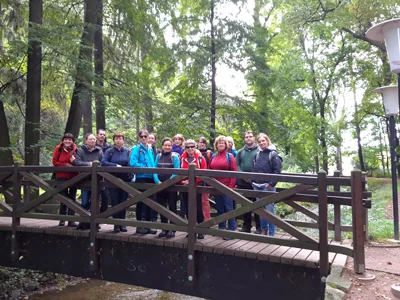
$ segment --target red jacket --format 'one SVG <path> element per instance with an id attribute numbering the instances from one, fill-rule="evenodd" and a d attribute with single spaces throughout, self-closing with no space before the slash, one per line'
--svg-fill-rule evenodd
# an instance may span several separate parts
<path id="1" fill-rule="evenodd" d="M 217 152 L 215 156 L 216 157 L 213 157 L 210 163 L 210 169 L 214 170 L 229 171 L 237 171 L 237 164 L 235 159 L 234 156 L 226 151 L 222 151 L 224 152 Z M 236 184 L 236 178 L 219 177 L 215 177 L 216 180 L 227 186 L 231 188 L 234 188 Z M 228 163 L 227 157 L 226 157 L 228 153 L 230 159 L 230 163 Z"/>
<path id="2" fill-rule="evenodd" d="M 73 149 L 67 149 L 69 150 L 64 149 L 63 144 L 62 142 L 54 148 L 53 158 L 52 162 L 54 166 L 67 166 L 67 164 L 71 164 L 72 166 L 72 161 L 71 163 L 70 159 L 72 155 L 76 156 L 76 153 L 77 147 L 75 143 L 73 145 Z M 74 172 L 56 172 L 56 178 L 60 178 L 69 179 L 79 174 L 80 173 Z"/>
<path id="3" fill-rule="evenodd" d="M 205 159 L 199 152 L 195 152 L 193 161 L 190 163 L 194 163 L 196 164 L 196 168 L 203 169 L 207 169 L 207 164 Z M 188 169 L 189 167 L 188 157 L 186 152 L 184 152 L 180 157 L 180 168 L 184 169 Z M 202 181 L 201 180 L 197 178 L 197 183 L 199 186 Z"/>

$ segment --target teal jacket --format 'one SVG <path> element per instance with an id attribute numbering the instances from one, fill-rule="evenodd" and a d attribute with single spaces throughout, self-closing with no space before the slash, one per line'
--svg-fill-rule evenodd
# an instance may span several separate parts
<path id="1" fill-rule="evenodd" d="M 132 148 L 130 157 L 129 166 L 133 167 L 142 168 L 153 168 L 155 167 L 154 156 L 152 152 L 148 149 L 147 145 L 145 146 L 140 142 L 139 144 Z M 136 178 L 149 178 L 153 179 L 153 174 L 140 173 L 136 173 Z"/>
<path id="2" fill-rule="evenodd" d="M 258 145 L 255 144 L 252 148 L 248 148 L 247 145 L 246 145 L 238 151 L 236 158 L 238 169 L 239 171 L 244 172 L 252 172 L 254 161 L 254 159 L 259 149 Z"/>

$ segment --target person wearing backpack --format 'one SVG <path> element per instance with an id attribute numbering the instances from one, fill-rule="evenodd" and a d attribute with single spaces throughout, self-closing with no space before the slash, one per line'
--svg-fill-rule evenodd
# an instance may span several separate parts
<path id="1" fill-rule="evenodd" d="M 259 150 L 257 143 L 255 143 L 255 138 L 254 134 L 250 129 L 244 133 L 245 144 L 244 147 L 239 150 L 236 159 L 237 164 L 239 172 L 252 172 L 253 165 L 254 159 Z M 243 225 L 240 231 L 250 233 L 252 226 L 252 211 L 243 215 Z M 237 179 L 236 185 L 240 189 L 244 189 L 253 190 L 252 182 L 248 179 Z M 256 230 L 255 233 L 260 234 L 262 233 L 260 223 L 260 216 L 254 213 L 253 212 Z M 255 203 L 256 198 L 248 198 Z"/>
<path id="2" fill-rule="evenodd" d="M 210 170 L 233 171 L 237 171 L 237 166 L 236 161 L 233 155 L 228 152 L 228 141 L 225 136 L 218 136 L 215 141 L 214 147 L 218 152 L 212 156 L 210 163 Z M 225 195 L 215 195 L 214 197 L 216 204 L 217 211 L 217 215 L 221 215 L 230 211 L 234 210 L 234 206 L 233 201 L 229 196 Z M 236 178 L 222 177 L 215 177 L 216 180 L 229 187 L 234 188 L 236 184 Z M 228 219 L 228 228 L 226 225 L 226 221 L 219 223 L 218 228 L 221 229 L 226 229 L 234 231 L 236 230 L 236 222 L 235 218 Z M 223 239 L 229 239 L 228 237 Z"/>
<path id="3" fill-rule="evenodd" d="M 196 143 L 193 139 L 189 139 L 184 142 L 185 149 L 184 153 L 180 156 L 180 167 L 183 169 L 189 169 L 189 164 L 193 163 L 196 164 L 196 169 L 207 169 L 206 162 L 199 151 L 196 148 Z M 198 193 L 196 197 L 197 211 L 197 223 L 201 223 L 204 222 L 204 217 L 202 209 L 202 199 L 201 193 Z M 184 202 L 185 212 L 188 217 L 188 193 L 186 192 L 182 193 Z M 187 179 L 180 182 L 184 185 L 189 185 L 189 180 Z M 197 237 L 199 239 L 204 239 L 204 234 L 198 234 Z M 196 178 L 197 185 L 201 185 L 202 180 Z"/>
<path id="4" fill-rule="evenodd" d="M 138 136 L 139 142 L 136 146 L 132 148 L 132 153 L 130 159 L 129 165 L 132 167 L 141 168 L 154 168 L 154 156 L 152 151 L 148 147 L 148 140 L 149 132 L 146 130 L 140 130 Z M 142 202 L 136 203 L 136 219 L 139 221 L 151 221 L 155 222 L 157 219 L 154 220 L 157 216 L 156 212 Z M 153 173 L 137 173 L 135 183 L 154 183 Z M 147 228 L 141 228 L 139 227 L 136 229 L 136 233 L 141 234 L 155 234 L 158 232 L 156 230 Z"/>
<path id="5" fill-rule="evenodd" d="M 260 148 L 254 159 L 253 171 L 254 173 L 273 174 L 280 174 L 282 166 L 282 160 L 278 153 L 277 154 L 276 148 L 271 142 L 269 137 L 264 133 L 260 133 L 257 137 L 257 141 Z M 276 191 L 276 187 L 277 182 L 273 181 L 257 180 L 252 180 L 253 190 L 272 191 Z M 275 225 L 271 222 L 260 217 L 261 226 L 263 235 L 275 236 Z M 263 207 L 272 214 L 275 214 L 274 202 Z M 262 198 L 257 198 L 258 201 Z"/>
<path id="6" fill-rule="evenodd" d="M 114 146 L 110 148 L 105 152 L 103 157 L 101 161 L 101 166 L 112 166 L 117 167 L 128 166 L 129 162 L 130 150 L 124 146 L 124 133 L 118 132 L 113 135 Z M 129 194 L 122 189 L 115 187 L 109 189 L 112 205 L 113 207 L 127 200 Z M 131 175 L 128 173 L 112 173 L 112 175 L 116 177 L 121 179 L 126 182 L 131 182 Z M 125 209 L 113 215 L 113 218 L 120 219 L 126 219 L 126 209 Z M 114 225 L 114 233 L 124 232 L 128 232 L 126 226 Z"/>
<path id="7" fill-rule="evenodd" d="M 198 138 L 198 149 L 206 161 L 207 168 L 209 168 L 209 164 L 211 160 L 211 158 L 213 154 L 212 149 L 208 148 L 207 145 L 208 144 L 206 138 L 202 136 Z M 210 207 L 209 197 L 209 193 L 203 193 L 202 196 L 202 206 L 204 218 L 205 222 L 211 218 L 210 213 L 211 208 Z"/>
<path id="8" fill-rule="evenodd" d="M 179 159 L 179 155 L 176 153 L 171 151 L 173 142 L 171 138 L 165 137 L 162 141 L 162 149 L 161 153 L 157 154 L 155 162 L 155 168 L 179 168 L 180 164 Z M 163 190 L 157 194 L 157 202 L 166 207 L 168 206 L 169 210 L 176 214 L 177 212 L 177 191 L 169 191 Z M 165 181 L 176 176 L 175 174 L 170 175 L 168 174 L 154 174 L 153 176 L 155 184 L 160 184 Z M 162 230 L 158 237 L 165 237 L 170 238 L 175 236 L 175 231 L 170 231 Z M 161 215 L 161 223 L 168 223 L 168 219 Z"/>
<path id="9" fill-rule="evenodd" d="M 62 138 L 60 144 L 56 146 L 54 150 L 52 162 L 54 166 L 73 166 L 76 156 L 77 145 L 74 142 L 74 136 L 70 133 L 65 133 Z M 55 178 L 59 185 L 79 174 L 76 172 L 59 172 L 55 171 Z M 60 194 L 72 200 L 72 201 L 76 201 L 77 188 L 75 186 L 62 190 Z M 61 202 L 59 212 L 60 215 L 67 215 L 67 206 Z M 68 223 L 68 227 L 77 227 L 77 223 L 69 221 Z M 68 211 L 68 215 L 74 215 L 74 211 L 69 208 Z M 58 226 L 65 226 L 65 221 L 60 221 Z"/>

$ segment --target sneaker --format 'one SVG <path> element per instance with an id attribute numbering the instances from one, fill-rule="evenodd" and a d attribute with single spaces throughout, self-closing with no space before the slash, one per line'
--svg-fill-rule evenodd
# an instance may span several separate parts
<path id="1" fill-rule="evenodd" d="M 164 230 L 163 230 L 159 233 L 158 237 L 163 238 L 161 237 L 166 237 L 168 232 Z"/>
<path id="2" fill-rule="evenodd" d="M 250 229 L 243 228 L 239 230 L 241 232 L 250 233 Z"/>
<path id="3" fill-rule="evenodd" d="M 260 229 L 256 229 L 255 234 L 262 234 L 262 230 Z"/>
<path id="4" fill-rule="evenodd" d="M 120 231 L 120 226 L 118 225 L 114 225 L 114 230 L 112 230 L 116 233 L 119 233 Z"/>
<path id="5" fill-rule="evenodd" d="M 204 234 L 198 234 L 197 237 L 199 239 L 204 239 L 205 235 L 204 237 Z"/>
<path id="6" fill-rule="evenodd" d="M 175 232 L 173 231 L 168 231 L 166 235 L 167 238 L 170 238 L 175 237 Z"/>
<path id="7" fill-rule="evenodd" d="M 60 221 L 58 226 L 64 226 L 65 225 L 65 221 Z"/>
<path id="8" fill-rule="evenodd" d="M 149 234 L 155 234 L 158 232 L 156 230 L 152 229 L 146 229 Z"/>
<path id="9" fill-rule="evenodd" d="M 137 234 L 147 234 L 148 232 L 148 230 L 143 228 L 137 228 L 136 231 Z"/>
<path id="10" fill-rule="evenodd" d="M 120 226 L 120 231 L 123 232 L 127 232 L 127 230 L 126 226 Z"/>
<path id="11" fill-rule="evenodd" d="M 77 227 L 78 225 L 74 222 L 69 221 L 67 226 L 70 227 Z"/>

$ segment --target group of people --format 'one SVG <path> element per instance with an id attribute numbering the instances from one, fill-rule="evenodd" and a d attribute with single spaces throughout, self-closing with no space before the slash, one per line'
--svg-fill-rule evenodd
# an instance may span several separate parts
<path id="1" fill-rule="evenodd" d="M 138 136 L 138 144 L 131 149 L 124 147 L 125 137 L 121 132 L 114 133 L 112 146 L 106 142 L 106 130 L 99 129 L 96 136 L 90 133 L 86 134 L 84 144 L 78 149 L 75 143 L 74 136 L 69 133 L 64 134 L 61 143 L 54 149 L 53 160 L 53 166 L 91 166 L 93 161 L 98 160 L 102 166 L 113 166 L 120 167 L 125 166 L 141 168 L 189 168 L 189 164 L 195 164 L 197 169 L 204 169 L 280 174 L 282 165 L 282 160 L 268 136 L 263 133 L 258 134 L 257 139 L 252 131 L 246 131 L 244 135 L 245 145 L 239 151 L 235 150 L 233 139 L 222 135 L 217 137 L 213 146 L 215 150 L 209 148 L 205 137 L 198 138 L 197 142 L 192 139 L 185 140 L 184 135 L 178 134 L 172 138 L 166 137 L 161 140 L 161 150 L 156 147 L 157 139 L 156 135 L 145 130 L 140 130 Z M 188 193 L 180 193 L 172 191 L 161 191 L 151 199 L 169 208 L 172 212 L 177 213 L 177 203 L 180 199 L 180 214 L 183 218 L 188 216 Z M 275 191 L 276 181 L 238 179 L 226 177 L 214 177 L 220 183 L 231 188 L 237 187 L 243 189 Z M 133 179 L 131 173 L 114 173 L 113 175 L 126 182 L 149 183 L 160 184 L 176 175 L 156 174 L 150 173 L 136 173 Z M 107 210 L 109 198 L 113 207 L 127 200 L 128 196 L 127 192 L 117 187 L 101 189 L 101 212 Z M 197 210 L 197 222 L 201 223 L 210 218 L 210 210 L 209 195 L 198 193 L 196 198 Z M 156 222 L 158 218 L 158 213 L 140 201 L 136 206 L 136 218 L 140 221 Z M 234 202 L 228 195 L 214 195 L 218 216 L 233 210 L 235 206 Z M 256 229 L 255 233 L 274 236 L 275 232 L 274 224 L 254 214 Z M 90 189 L 83 188 L 81 192 L 82 207 L 89 210 L 91 193 Z M 56 180 L 61 183 L 77 175 L 75 171 L 69 172 L 55 172 Z M 244 221 L 241 231 L 251 233 L 252 217 L 250 212 L 243 216 Z M 236 220 L 233 218 L 219 224 L 218 229 L 236 230 Z M 60 192 L 65 196 L 75 201 L 77 188 L 71 187 Z M 138 234 L 157 234 L 156 230 L 148 228 L 139 228 L 135 229 Z M 162 230 L 158 236 L 169 238 L 175 236 L 175 232 Z M 75 214 L 61 202 L 60 207 L 60 214 Z M 67 226 L 87 229 L 89 225 L 68 222 Z M 113 215 L 114 218 L 125 219 L 127 211 L 123 210 Z M 124 226 L 114 225 L 114 232 L 126 232 L 128 228 Z M 264 208 L 274 215 L 274 204 L 270 203 Z M 161 215 L 161 223 L 167 223 L 168 219 Z M 189 185 L 188 179 L 179 182 L 183 185 Z M 197 178 L 197 186 L 204 183 Z M 199 239 L 205 238 L 203 234 L 197 234 Z M 64 226 L 66 222 L 60 221 L 59 225 Z M 250 198 L 254 201 L 260 198 Z"/>

